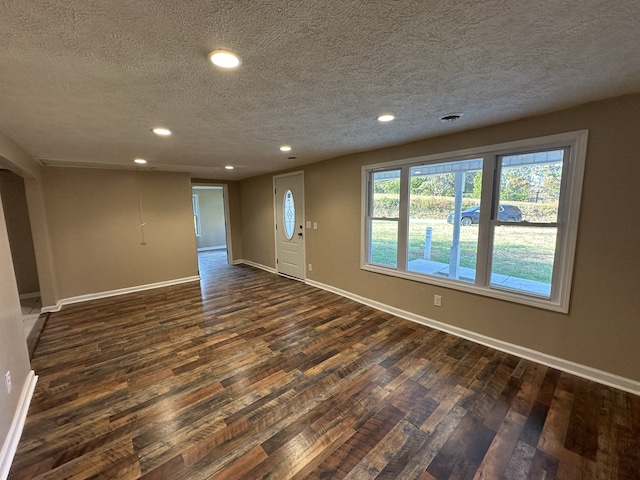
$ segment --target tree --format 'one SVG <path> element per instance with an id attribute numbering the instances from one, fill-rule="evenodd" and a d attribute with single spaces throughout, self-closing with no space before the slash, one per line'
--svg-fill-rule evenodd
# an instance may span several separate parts
<path id="1" fill-rule="evenodd" d="M 507 167 L 502 169 L 500 192 L 500 196 L 501 200 L 521 201 L 526 201 L 529 199 L 531 188 L 531 166 L 520 166 L 518 167 Z"/>
<path id="2" fill-rule="evenodd" d="M 393 179 L 374 180 L 374 193 L 393 194 L 398 194 L 400 191 L 400 178 L 391 178 Z"/>
<path id="3" fill-rule="evenodd" d="M 556 201 L 559 199 L 562 171 L 562 164 L 558 162 L 558 163 L 544 165 L 542 166 L 544 173 L 542 181 L 540 185 L 540 194 L 541 200 L 551 200 Z"/>
<path id="4" fill-rule="evenodd" d="M 471 197 L 479 199 L 481 197 L 482 183 L 482 172 L 473 172 L 472 182 Z M 468 177 L 472 174 L 467 174 Z"/>

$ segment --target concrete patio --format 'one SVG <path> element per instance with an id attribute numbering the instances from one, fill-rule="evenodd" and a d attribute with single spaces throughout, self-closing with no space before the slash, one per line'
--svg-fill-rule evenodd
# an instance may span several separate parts
<path id="1" fill-rule="evenodd" d="M 550 289 L 551 285 L 547 283 L 525 279 L 517 277 L 497 274 L 492 274 L 491 281 L 492 285 L 516 291 L 529 293 L 546 297 L 550 297 Z M 449 264 L 422 259 L 417 259 L 408 262 L 408 271 L 439 276 L 449 278 Z M 471 282 L 475 281 L 475 270 L 470 268 L 459 267 L 459 279 Z"/>

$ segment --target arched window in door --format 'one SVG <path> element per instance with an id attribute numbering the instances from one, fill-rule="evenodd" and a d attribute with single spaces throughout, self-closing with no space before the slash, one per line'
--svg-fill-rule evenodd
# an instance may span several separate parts
<path id="1" fill-rule="evenodd" d="M 295 217 L 295 207 L 294 198 L 291 190 L 287 190 L 284 195 L 283 204 L 283 220 L 285 231 L 285 235 L 288 240 L 292 239 L 294 233 L 296 220 Z"/>

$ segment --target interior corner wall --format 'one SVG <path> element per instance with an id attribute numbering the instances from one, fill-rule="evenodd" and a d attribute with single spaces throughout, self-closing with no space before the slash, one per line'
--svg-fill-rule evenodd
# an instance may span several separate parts
<path id="1" fill-rule="evenodd" d="M 265 175 L 244 180 L 240 182 L 242 234 L 243 259 L 271 268 L 275 268 L 274 208 L 273 181 L 271 175 Z"/>
<path id="2" fill-rule="evenodd" d="M 30 294 L 39 292 L 38 273 L 27 204 L 24 182 L 22 178 L 7 170 L 0 170 L 0 191 L 8 235 L 11 248 L 12 258 L 19 294 Z"/>
<path id="3" fill-rule="evenodd" d="M 468 331 L 640 382 L 640 364 L 638 352 L 640 298 L 636 291 L 640 281 L 640 256 L 636 253 L 640 239 L 640 222 L 636 221 L 634 196 L 640 180 L 640 137 L 636 131 L 640 121 L 640 95 L 632 95 L 588 104 L 557 112 L 385 149 L 356 154 L 305 166 L 305 219 L 318 224 L 318 229 L 306 229 L 306 263 L 313 263 L 313 272 L 307 272 L 308 279 Z M 559 313 L 428 284 L 360 270 L 361 230 L 361 166 L 366 165 L 530 138 L 588 128 L 589 136 L 569 314 Z M 272 267 L 274 254 L 273 225 L 272 176 L 266 175 L 241 181 L 244 259 Z M 433 307 L 433 294 L 442 295 L 442 307 Z"/>
<path id="4" fill-rule="evenodd" d="M 58 298 L 57 283 L 53 264 L 49 229 L 46 214 L 46 207 L 42 189 L 41 168 L 38 162 L 32 158 L 17 144 L 2 132 L 0 132 L 0 168 L 5 168 L 22 178 L 24 183 L 37 266 L 39 287 L 43 305 L 55 304 Z"/>
<path id="5" fill-rule="evenodd" d="M 44 199 L 47 207 L 47 218 L 50 229 L 52 252 L 60 299 L 93 294 L 192 277 L 198 274 L 191 196 L 191 181 L 188 174 L 176 173 L 43 167 L 42 171 Z"/>
<path id="6" fill-rule="evenodd" d="M 231 261 L 239 260 L 243 258 L 242 231 L 241 190 L 238 182 L 227 182 L 227 188 L 229 212 L 228 225 L 232 248 L 231 249 L 232 256 Z"/>
<path id="7" fill-rule="evenodd" d="M 28 176 L 24 178 L 25 190 L 26 195 L 32 234 L 32 239 L 35 251 L 37 266 L 39 288 L 42 305 L 55 305 L 59 298 L 58 291 L 57 281 L 54 267 L 49 224 L 46 213 L 46 207 L 42 185 L 42 180 L 38 171 L 38 177 L 32 177 Z"/>

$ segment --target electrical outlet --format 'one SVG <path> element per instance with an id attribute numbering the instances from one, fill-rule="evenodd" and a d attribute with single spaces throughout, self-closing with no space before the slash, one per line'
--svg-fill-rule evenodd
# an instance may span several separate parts
<path id="1" fill-rule="evenodd" d="M 434 306 L 441 307 L 442 305 L 442 299 L 440 295 L 434 295 Z"/>
<path id="2" fill-rule="evenodd" d="M 312 265 L 310 262 L 308 265 L 308 271 L 312 271 Z"/>
<path id="3" fill-rule="evenodd" d="M 7 391 L 10 395 L 11 392 L 12 386 L 11 376 L 11 372 L 9 371 L 7 371 L 5 375 Z"/>

